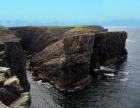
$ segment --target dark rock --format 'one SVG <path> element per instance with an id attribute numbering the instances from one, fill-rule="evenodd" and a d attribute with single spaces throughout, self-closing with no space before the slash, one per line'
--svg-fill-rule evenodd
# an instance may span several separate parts
<path id="1" fill-rule="evenodd" d="M 11 75 L 10 68 L 2 67 L 0 67 L 0 86 L 3 86 L 5 81 L 7 80 L 7 77 L 8 79 Z"/>
<path id="2" fill-rule="evenodd" d="M 7 49 L 6 54 L 7 52 L 7 56 L 6 61 L 8 61 L 7 65 L 10 67 L 12 75 L 17 75 L 17 76 L 20 80 L 21 86 L 25 89 L 23 90 L 29 91 L 30 87 L 29 88 L 29 84 L 27 80 L 26 71 L 26 57 L 24 51 L 23 51 L 21 46 L 20 43 L 14 43 L 8 42 L 7 44 L 6 42 Z"/>
<path id="3" fill-rule="evenodd" d="M 76 27 L 27 27 L 11 28 L 11 30 L 16 31 L 23 41 L 22 42 L 22 46 L 28 51 L 32 54 L 31 64 L 31 68 L 33 72 L 34 79 L 39 80 L 48 81 L 53 84 L 56 88 L 62 91 L 70 91 L 77 90 L 84 87 L 90 83 L 94 77 L 94 70 L 95 68 L 99 68 L 103 65 L 104 66 L 112 64 L 126 57 L 127 53 L 126 49 L 125 48 L 125 42 L 127 37 L 127 33 L 125 32 L 108 32 L 108 30 L 100 26 L 84 26 L 82 27 L 78 26 Z"/>
<path id="4" fill-rule="evenodd" d="M 115 63 L 116 62 L 124 58 L 125 56 L 126 58 L 127 52 L 125 48 L 125 44 L 127 36 L 127 33 L 125 32 L 109 32 L 105 33 L 105 32 L 103 33 L 99 33 L 94 36 L 96 36 L 95 41 L 95 43 L 93 49 L 94 50 L 91 58 L 91 63 L 92 69 L 96 68 L 100 68 L 100 66 L 104 66 Z"/>
<path id="5" fill-rule="evenodd" d="M 0 88 L 0 100 L 7 105 L 8 105 L 20 96 L 22 90 L 23 90 L 20 85 L 19 81 L 20 80 L 15 77 L 17 76 L 6 79 L 6 81 L 4 83 L 3 87 Z"/>
<path id="6" fill-rule="evenodd" d="M 93 79 L 89 77 L 87 78 L 89 70 L 90 62 L 90 57 L 92 53 L 92 49 L 94 42 L 94 38 L 95 38 L 94 34 L 80 34 L 82 35 L 73 36 L 64 38 L 64 40 L 59 41 L 49 46 L 41 52 L 37 54 L 32 58 L 32 62 L 33 66 L 36 66 L 36 62 L 38 64 L 36 68 L 33 69 L 35 74 L 42 79 L 50 80 L 56 87 L 62 90 L 68 89 L 68 90 L 76 87 L 78 83 L 79 82 L 84 79 L 91 80 Z M 86 82 L 90 82 L 92 81 L 88 81 Z M 35 65 L 34 63 L 35 61 Z"/>
<path id="7" fill-rule="evenodd" d="M 13 31 L 16 31 L 18 35 L 22 38 L 22 44 L 23 48 L 29 52 L 30 52 L 30 54 L 36 53 L 43 50 L 43 49 L 52 44 L 55 42 L 56 42 L 64 38 L 65 36 L 65 32 L 70 31 L 68 30 L 74 29 L 74 31 L 76 27 L 77 30 L 83 28 L 81 29 L 86 29 L 87 31 L 87 29 L 95 32 L 96 31 L 107 31 L 107 29 L 102 28 L 104 27 L 98 26 L 82 26 L 84 27 L 76 26 L 77 27 L 69 26 L 63 26 L 59 27 L 55 26 L 45 27 L 35 27 L 29 26 L 31 27 L 13 27 L 9 28 Z"/>
<path id="8" fill-rule="evenodd" d="M 24 92 L 23 88 L 21 88 L 20 82 L 18 78 L 15 76 L 7 76 L 10 78 L 6 78 L 8 77 L 4 75 L 0 75 L 1 79 L 3 76 L 4 82 L 4 83 L 0 88 L 0 101 L 1 101 L 5 104 L 2 104 L 6 106 L 7 105 L 11 108 L 17 108 L 21 107 L 25 108 L 29 108 L 30 104 L 30 97 L 29 92 L 27 93 L 22 93 Z M 4 73 L 4 74 L 7 73 L 9 74 L 9 68 L 1 67 L 0 68 L 1 70 L 0 71 Z"/>
<path id="9" fill-rule="evenodd" d="M 58 41 L 59 40 L 63 38 L 63 34 L 68 30 L 72 28 L 70 27 L 16 27 L 18 28 L 14 27 L 13 28 L 9 28 L 12 30 L 17 32 L 18 34 L 22 39 L 22 44 L 23 48 L 31 53 L 38 52 L 42 50 L 53 43 Z"/>
<path id="10" fill-rule="evenodd" d="M 23 50 L 22 49 L 20 42 L 20 38 L 15 35 L 17 34 L 9 30 L 7 31 L 1 32 L 0 35 L 0 41 L 1 53 L 4 52 L 3 55 L 3 56 L 5 56 L 0 58 L 1 60 L 1 66 L 8 67 L 10 68 L 12 76 L 13 75 L 17 75 L 17 76 L 20 80 L 20 82 L 23 88 L 27 91 L 29 90 L 29 84 L 27 80 L 26 73 L 26 56 Z"/>
<path id="11" fill-rule="evenodd" d="M 19 98 L 24 91 L 29 91 L 30 86 L 27 80 L 26 73 L 26 56 L 21 46 L 20 39 L 20 38 L 16 36 L 16 33 L 7 29 L 6 30 L 0 29 L 0 101 L 4 103 L 3 105 L 8 105 L 10 104 Z M 15 108 L 17 107 L 12 107 Z"/>
<path id="12" fill-rule="evenodd" d="M 20 94 L 14 93 L 10 91 L 6 88 L 2 87 L 4 88 L 0 88 L 0 99 L 4 104 L 8 105 L 20 96 L 18 95 Z"/>
<path id="13" fill-rule="evenodd" d="M 12 77 L 7 79 L 4 83 L 4 87 L 6 88 L 11 92 L 16 94 L 20 94 L 23 90 L 20 85 L 20 83 L 19 79 L 15 76 Z"/>

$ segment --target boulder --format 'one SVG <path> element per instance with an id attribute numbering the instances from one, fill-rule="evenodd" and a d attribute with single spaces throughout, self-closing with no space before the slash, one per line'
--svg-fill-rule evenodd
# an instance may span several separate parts
<path id="1" fill-rule="evenodd" d="M 0 88 L 0 100 L 5 104 L 0 103 L 1 107 L 0 105 L 0 108 L 2 107 L 4 108 L 8 108 L 10 107 L 5 106 L 10 104 L 12 103 L 20 97 L 24 95 L 23 90 L 21 87 L 19 79 L 15 76 L 11 76 L 10 72 L 10 68 L 2 67 L 0 67 L 0 77 L 1 83 L 3 80 L 3 83 Z M 28 94 L 26 93 L 24 93 L 30 98 L 29 96 L 29 92 Z M 17 108 L 19 108 L 18 106 Z M 22 95 L 21 94 L 22 92 Z"/>
<path id="2" fill-rule="evenodd" d="M 31 102 L 29 92 L 24 92 L 26 93 L 22 93 L 20 97 L 9 105 L 10 108 L 31 108 L 29 107 Z"/>
<path id="3" fill-rule="evenodd" d="M 3 85 L 1 85 L 0 90 L 0 100 L 7 105 L 9 104 L 17 98 L 18 98 L 18 97 L 23 89 L 21 87 L 19 81 L 19 79 L 15 76 L 8 78 L 9 76 L 8 77 L 6 76 L 10 73 L 9 70 L 10 72 L 9 68 L 4 67 L 0 67 L 2 69 L 0 71 L 2 72 L 6 72 L 2 75 L 4 76 L 0 75 L 2 76 L 3 80 Z M 7 71 L 7 75 L 6 73 Z"/>
<path id="4" fill-rule="evenodd" d="M 10 108 L 4 104 L 0 101 L 0 108 Z"/>
<path id="5" fill-rule="evenodd" d="M 12 92 L 6 88 L 5 87 L 1 87 L 0 90 L 0 99 L 4 104 L 8 105 L 12 102 L 19 97 L 19 94 Z"/>
<path id="6" fill-rule="evenodd" d="M 10 68 L 2 67 L 0 67 L 0 85 L 3 85 L 7 78 L 9 78 L 11 75 Z"/>
<path id="7" fill-rule="evenodd" d="M 19 79 L 15 76 L 12 77 L 8 79 L 4 82 L 4 87 L 5 87 L 10 91 L 17 94 L 20 94 L 23 90 L 20 85 L 20 83 Z"/>

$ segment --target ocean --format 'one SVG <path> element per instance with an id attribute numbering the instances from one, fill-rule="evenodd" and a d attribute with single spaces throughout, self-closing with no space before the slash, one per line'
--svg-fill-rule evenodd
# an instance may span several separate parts
<path id="1" fill-rule="evenodd" d="M 28 79 L 31 85 L 31 89 L 30 92 L 32 100 L 31 107 L 32 108 L 140 108 L 140 28 L 138 27 L 109 27 L 109 31 L 126 31 L 128 34 L 128 38 L 126 42 L 126 48 L 128 52 L 128 56 L 127 59 L 117 64 L 107 67 L 115 71 L 108 74 L 107 75 L 107 79 L 102 80 L 98 80 L 93 83 L 83 90 L 75 93 L 62 93 L 54 89 L 51 85 L 47 83 L 43 83 L 40 81 L 33 81 L 30 72 L 28 72 Z"/>

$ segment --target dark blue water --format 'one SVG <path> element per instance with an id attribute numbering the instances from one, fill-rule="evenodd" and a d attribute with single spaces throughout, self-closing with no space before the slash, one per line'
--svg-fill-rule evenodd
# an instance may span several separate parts
<path id="1" fill-rule="evenodd" d="M 31 108 L 140 108 L 140 28 L 111 28 L 108 30 L 113 31 L 111 30 L 116 31 L 124 30 L 128 32 L 128 38 L 126 43 L 126 47 L 128 51 L 128 58 L 122 62 L 117 64 L 114 66 L 109 66 L 116 72 L 108 74 L 109 78 L 104 80 L 98 80 L 82 91 L 77 92 L 79 93 L 69 94 L 63 94 L 54 89 L 52 86 L 47 83 L 36 82 L 31 80 L 31 78 L 30 74 L 28 75 L 31 86 L 31 91 L 30 91 L 32 99 L 32 101 Z"/>

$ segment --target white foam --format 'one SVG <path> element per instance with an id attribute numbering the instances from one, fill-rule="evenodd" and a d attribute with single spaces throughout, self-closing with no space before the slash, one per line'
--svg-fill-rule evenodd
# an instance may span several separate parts
<path id="1" fill-rule="evenodd" d="M 129 72 L 124 72 L 124 74 L 129 75 Z"/>
<path id="2" fill-rule="evenodd" d="M 122 78 L 124 79 L 120 79 L 120 81 L 126 82 L 128 79 L 129 78 Z"/>
<path id="3" fill-rule="evenodd" d="M 136 43 L 136 41 L 135 40 L 131 40 L 127 39 L 126 42 L 131 43 Z"/>
<path id="4" fill-rule="evenodd" d="M 113 77 L 116 76 L 112 73 L 108 73 L 110 74 L 104 74 L 109 77 Z"/>
<path id="5" fill-rule="evenodd" d="M 109 72 L 114 72 L 114 70 L 110 68 L 102 66 L 100 66 L 100 70 L 111 71 Z"/>

